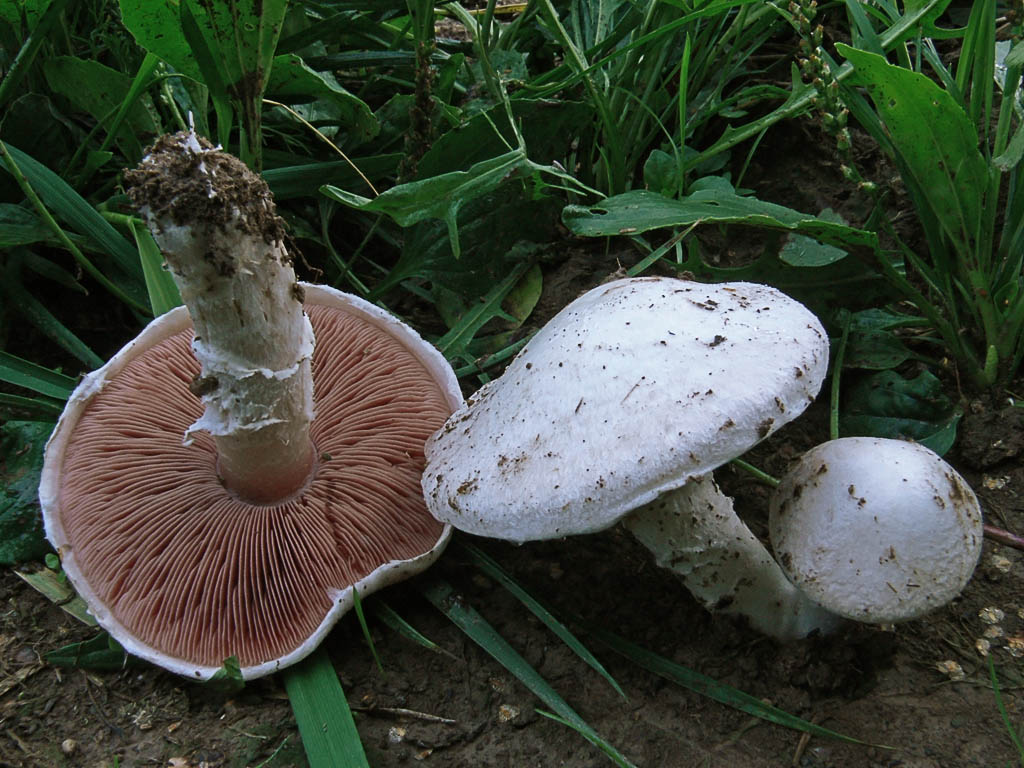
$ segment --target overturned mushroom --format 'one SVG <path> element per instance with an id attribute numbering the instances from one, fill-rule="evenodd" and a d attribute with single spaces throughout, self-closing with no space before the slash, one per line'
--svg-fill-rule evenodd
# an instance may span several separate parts
<path id="1" fill-rule="evenodd" d="M 533 338 L 501 377 L 483 387 L 427 442 L 423 486 L 430 511 L 441 520 L 472 533 L 519 542 L 599 531 L 622 519 L 663 565 L 671 565 L 705 606 L 743 614 L 762 630 L 780 637 L 794 637 L 833 626 L 837 620 L 790 585 L 769 553 L 742 523 L 710 477 L 711 470 L 740 455 L 798 415 L 816 395 L 827 368 L 828 340 L 819 322 L 806 308 L 771 287 L 747 283 L 705 284 L 668 278 L 633 278 L 600 285 L 569 304 Z"/>
<path id="2" fill-rule="evenodd" d="M 131 192 L 161 246 L 187 305 L 158 318 L 102 368 L 86 377 L 73 395 L 47 447 L 40 492 L 47 535 L 61 555 L 65 571 L 98 620 L 128 651 L 192 679 L 208 679 L 230 655 L 237 656 L 246 679 L 269 674 L 308 655 L 352 602 L 355 589 L 363 594 L 422 570 L 439 555 L 450 531 L 426 512 L 420 489 L 424 441 L 462 401 L 456 379 L 444 358 L 413 331 L 374 305 L 330 289 L 296 283 L 267 185 L 235 159 L 186 133 L 162 138 L 130 177 Z"/>
<path id="3" fill-rule="evenodd" d="M 865 622 L 886 623 L 913 619 L 955 598 L 969 581 L 980 555 L 983 534 L 981 509 L 973 491 L 954 469 L 925 446 L 898 440 L 866 437 L 849 437 L 826 442 L 805 453 L 780 482 L 770 501 L 770 539 L 788 578 L 815 602 L 843 617 Z"/>

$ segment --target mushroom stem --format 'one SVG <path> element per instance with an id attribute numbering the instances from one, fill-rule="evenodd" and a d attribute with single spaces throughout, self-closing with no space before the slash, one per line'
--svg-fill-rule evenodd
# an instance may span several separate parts
<path id="1" fill-rule="evenodd" d="M 662 494 L 658 499 L 631 512 L 623 523 L 654 555 L 659 566 L 669 569 L 678 575 L 692 594 L 709 610 L 744 616 L 755 629 L 781 640 L 797 639 L 815 632 L 827 633 L 841 625 L 842 618 L 813 602 L 790 582 L 770 553 L 735 513 L 732 500 L 719 489 L 710 473 L 692 480 L 680 488 Z"/>
<path id="2" fill-rule="evenodd" d="M 185 432 L 186 443 L 195 431 L 206 430 L 216 439 L 219 474 L 229 490 L 253 503 L 274 503 L 300 489 L 308 480 L 314 467 L 314 450 L 308 434 L 313 415 L 313 389 L 310 364 L 314 343 L 311 325 L 302 308 L 303 295 L 284 244 L 284 231 L 266 184 L 244 164 L 191 133 L 183 132 L 161 138 L 137 169 L 126 174 L 130 194 L 162 250 L 196 329 L 193 350 L 202 370 L 190 387 L 204 401 L 205 413 Z"/>

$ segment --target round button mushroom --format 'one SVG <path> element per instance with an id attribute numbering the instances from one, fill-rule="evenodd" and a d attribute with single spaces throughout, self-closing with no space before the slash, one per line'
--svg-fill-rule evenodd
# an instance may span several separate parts
<path id="1" fill-rule="evenodd" d="M 743 453 L 801 413 L 818 392 L 827 367 L 828 339 L 816 317 L 802 305 L 769 286 L 746 283 L 707 284 L 670 278 L 632 278 L 602 284 L 573 301 L 544 326 L 497 379 L 484 386 L 428 441 L 423 486 L 429 509 L 438 518 L 468 532 L 518 542 L 600 531 L 622 519 L 660 562 L 673 568 L 704 605 L 745 615 L 757 627 L 779 637 L 795 637 L 832 626 L 836 620 L 792 587 L 763 545 L 748 530 L 709 476 L 713 469 Z"/>
<path id="2" fill-rule="evenodd" d="M 790 470 L 773 493 L 770 504 L 770 539 L 775 552 L 791 582 L 818 604 L 840 616 L 864 622 L 889 623 L 915 618 L 955 598 L 969 581 L 980 555 L 983 534 L 982 515 L 976 496 L 960 475 L 936 454 L 922 445 L 898 440 L 864 437 L 849 437 L 826 442 L 808 451 Z"/>
<path id="3" fill-rule="evenodd" d="M 297 283 L 267 186 L 238 161 L 185 133 L 163 138 L 129 180 L 187 304 L 155 320 L 101 369 L 85 377 L 71 398 L 47 447 L 39 492 L 47 535 L 62 557 L 63 568 L 99 623 L 130 652 L 191 679 L 209 679 L 229 656 L 237 656 L 245 679 L 269 674 L 308 655 L 353 602 L 355 590 L 362 595 L 422 570 L 440 555 L 451 530 L 427 513 L 420 488 L 424 441 L 462 401 L 457 380 L 443 357 L 409 328 L 370 303 L 327 288 Z"/>

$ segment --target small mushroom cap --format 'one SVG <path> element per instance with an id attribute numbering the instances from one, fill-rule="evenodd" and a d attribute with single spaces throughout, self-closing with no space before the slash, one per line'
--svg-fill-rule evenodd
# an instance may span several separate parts
<path id="1" fill-rule="evenodd" d="M 971 576 L 979 558 L 983 534 L 981 510 L 975 494 L 958 473 L 932 451 L 918 444 L 883 438 L 851 437 L 826 442 L 807 452 L 787 474 L 773 494 L 770 504 L 770 539 L 777 557 L 789 579 L 815 602 L 844 617 L 865 622 L 894 622 L 916 618 L 958 596 Z"/>
<path id="2" fill-rule="evenodd" d="M 816 317 L 803 306 L 769 286 L 744 283 L 710 285 L 670 278 L 634 278 L 605 283 L 574 300 L 539 331 L 499 378 L 485 385 L 428 441 L 423 486 L 429 510 L 440 519 L 471 533 L 516 541 L 543 539 L 597 531 L 610 526 L 632 509 L 740 455 L 801 412 L 818 392 L 827 366 L 828 339 Z"/>
<path id="3" fill-rule="evenodd" d="M 320 286 L 304 285 L 306 306 L 317 338 L 312 360 L 316 414 L 310 433 L 319 464 L 304 488 L 276 503 L 254 504 L 235 497 L 219 480 L 214 440 L 204 431 L 184 446 L 184 433 L 202 412 L 201 400 L 189 389 L 200 369 L 191 351 L 192 324 L 183 306 L 157 319 L 102 368 L 86 377 L 72 397 L 47 447 L 39 494 L 48 538 L 61 553 L 63 568 L 99 623 L 130 652 L 191 679 L 209 679 L 229 656 L 238 657 L 245 679 L 269 674 L 309 654 L 353 603 L 355 589 L 363 595 L 419 572 L 440 556 L 451 530 L 427 514 L 419 484 L 425 440 L 462 401 L 456 378 L 442 356 L 407 326 L 366 301 Z"/>

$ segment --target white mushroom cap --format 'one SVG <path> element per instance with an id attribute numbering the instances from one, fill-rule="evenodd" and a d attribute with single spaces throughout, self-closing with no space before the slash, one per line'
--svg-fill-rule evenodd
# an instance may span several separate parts
<path id="1" fill-rule="evenodd" d="M 789 472 L 773 494 L 770 507 L 770 538 L 776 554 L 789 579 L 815 602 L 844 617 L 866 622 L 894 622 L 918 617 L 957 596 L 969 580 L 979 557 L 983 535 L 981 509 L 972 490 L 958 473 L 932 451 L 920 445 L 897 440 L 851 436 L 825 443 L 807 452 Z"/>
<path id="2" fill-rule="evenodd" d="M 818 392 L 827 367 L 828 338 L 814 314 L 770 286 L 742 283 L 712 285 L 669 278 L 632 278 L 600 285 L 569 304 L 530 341 L 501 377 L 487 384 L 428 441 L 423 486 L 429 510 L 438 518 L 470 533 L 516 541 L 543 539 L 596 531 L 609 527 L 629 511 L 740 455 L 800 413 Z"/>

